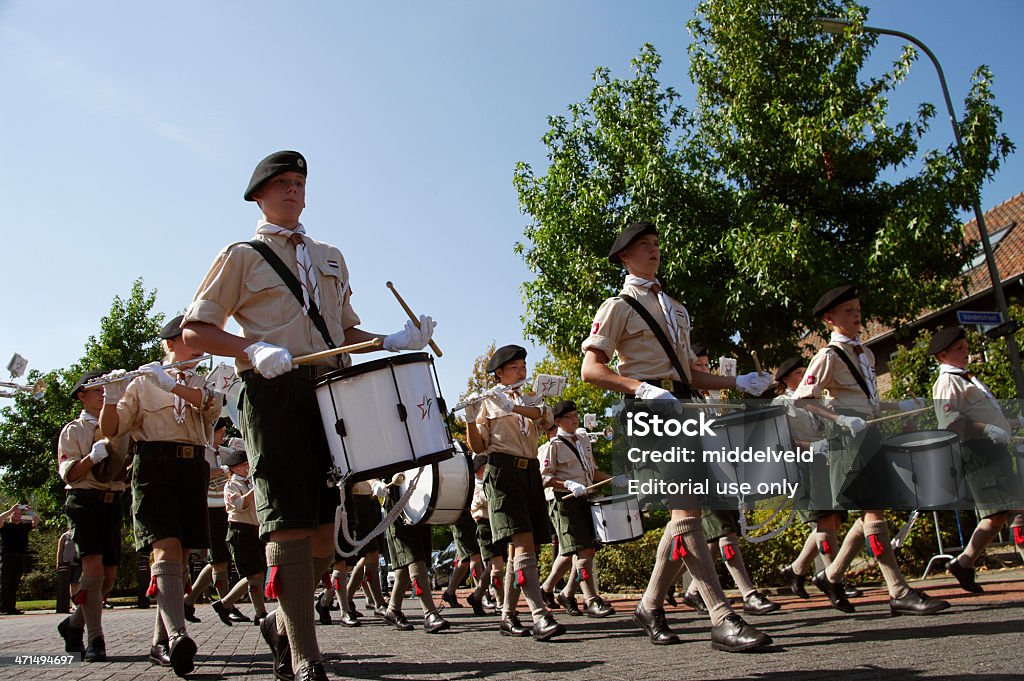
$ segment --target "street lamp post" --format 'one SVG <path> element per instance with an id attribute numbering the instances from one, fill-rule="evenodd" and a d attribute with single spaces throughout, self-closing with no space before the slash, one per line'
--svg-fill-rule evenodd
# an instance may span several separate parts
<path id="1" fill-rule="evenodd" d="M 1009 332 L 1005 334 L 1008 353 L 1017 393 L 1018 400 L 1024 397 L 1024 374 L 1022 370 L 1015 335 L 1016 325 L 1011 322 L 1007 303 L 1003 291 L 988 231 L 985 222 L 978 195 L 974 193 L 972 204 L 997 305 L 1005 323 L 1001 326 Z M 895 36 L 906 40 L 917 46 L 929 57 L 937 72 L 953 132 L 957 150 L 962 164 L 966 165 L 966 158 L 957 121 L 942 68 L 934 53 L 922 42 L 914 36 L 901 31 L 864 25 L 859 29 L 870 33 Z M 822 31 L 833 34 L 842 35 L 846 29 L 854 25 L 850 21 L 838 18 L 816 18 Z"/>

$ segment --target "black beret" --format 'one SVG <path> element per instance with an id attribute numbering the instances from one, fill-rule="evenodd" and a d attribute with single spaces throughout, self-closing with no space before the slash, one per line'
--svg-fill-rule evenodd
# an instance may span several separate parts
<path id="1" fill-rule="evenodd" d="M 775 374 L 775 380 L 780 382 L 787 375 L 804 364 L 804 360 L 800 357 L 791 357 L 783 362 L 778 368 Z"/>
<path id="2" fill-rule="evenodd" d="M 161 330 L 159 335 L 161 339 L 167 340 L 176 338 L 182 335 L 181 325 L 183 320 L 183 315 L 178 315 L 165 324 Z"/>
<path id="3" fill-rule="evenodd" d="M 619 264 L 621 261 L 617 254 L 630 245 L 635 239 L 648 234 L 658 235 L 657 227 L 652 222 L 636 222 L 628 225 L 624 228 L 613 244 L 608 255 L 608 260 L 614 264 Z"/>
<path id="4" fill-rule="evenodd" d="M 488 458 L 486 454 L 478 454 L 473 457 L 472 463 L 473 467 L 474 474 L 475 473 L 485 466 L 487 463 Z"/>
<path id="5" fill-rule="evenodd" d="M 844 285 L 830 290 L 820 297 L 813 309 L 813 314 L 817 317 L 821 317 L 826 313 L 842 303 L 858 298 L 859 296 L 857 289 L 851 285 Z"/>
<path id="6" fill-rule="evenodd" d="M 102 370 L 91 370 L 82 373 L 79 377 L 71 390 L 70 395 L 72 399 L 76 398 L 79 391 L 83 389 L 84 384 L 105 374 L 106 372 Z"/>
<path id="7" fill-rule="evenodd" d="M 253 195 L 264 182 L 282 173 L 291 171 L 298 172 L 303 176 L 307 176 L 307 162 L 299 152 L 286 150 L 272 153 L 261 161 L 254 170 L 244 196 L 245 201 L 254 201 Z"/>
<path id="8" fill-rule="evenodd" d="M 517 345 L 507 345 L 499 348 L 495 351 L 488 363 L 485 370 L 488 373 L 492 373 L 505 364 L 512 361 L 526 358 L 527 352 L 525 348 Z"/>
<path id="9" fill-rule="evenodd" d="M 216 422 L 215 421 L 214 431 L 222 429 L 227 427 L 231 422 L 231 418 L 224 416 L 218 418 Z"/>
<path id="10" fill-rule="evenodd" d="M 928 355 L 935 355 L 946 350 L 956 342 L 966 336 L 964 328 L 957 326 L 946 327 L 936 332 L 932 337 L 927 350 Z"/>
<path id="11" fill-rule="evenodd" d="M 691 349 L 694 355 L 698 357 L 705 356 L 709 356 L 709 352 L 707 346 L 703 344 L 697 344 L 693 345 Z"/>
<path id="12" fill-rule="evenodd" d="M 578 411 L 576 403 L 571 400 L 563 400 L 556 403 L 553 408 L 553 418 L 559 418 L 573 412 Z"/>
<path id="13" fill-rule="evenodd" d="M 246 451 L 224 447 L 219 450 L 220 459 L 222 464 L 229 467 L 241 464 L 247 461 Z"/>

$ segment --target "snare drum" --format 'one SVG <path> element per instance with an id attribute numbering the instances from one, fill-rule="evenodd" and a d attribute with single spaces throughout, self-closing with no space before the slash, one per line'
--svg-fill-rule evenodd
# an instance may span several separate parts
<path id="1" fill-rule="evenodd" d="M 455 441 L 455 455 L 438 463 L 423 467 L 414 491 L 408 503 L 403 510 L 403 514 L 410 525 L 452 525 L 469 508 L 475 480 L 472 470 L 471 458 L 465 451 L 460 442 Z M 399 495 L 404 496 L 419 470 L 405 472 L 403 481 L 399 487 Z"/>
<path id="2" fill-rule="evenodd" d="M 315 391 L 336 474 L 355 481 L 378 477 L 389 477 L 392 473 L 418 467 L 448 458 L 452 455 L 452 440 L 444 416 L 444 405 L 437 389 L 432 357 L 426 353 L 408 353 L 364 363 L 326 374 L 317 381 Z"/>
<path id="3" fill-rule="evenodd" d="M 635 495 L 624 494 L 599 498 L 591 501 L 590 506 L 595 538 L 602 544 L 615 544 L 629 542 L 640 538 L 644 533 L 638 500 Z"/>
<path id="4" fill-rule="evenodd" d="M 946 430 L 906 432 L 889 437 L 884 441 L 881 454 L 890 473 L 892 503 L 887 508 L 900 509 L 937 510 L 962 507 L 968 498 L 963 472 L 963 463 L 957 434 Z"/>
<path id="5" fill-rule="evenodd" d="M 702 442 L 708 471 L 716 483 L 747 483 L 752 491 L 743 497 L 747 500 L 756 500 L 779 496 L 782 492 L 781 482 L 798 483 L 802 477 L 796 462 L 783 460 L 771 461 L 732 462 L 727 460 L 730 452 L 768 452 L 772 454 L 795 450 L 791 439 L 785 406 L 771 406 L 763 409 L 742 411 L 715 418 L 712 429 L 714 436 L 702 436 Z"/>

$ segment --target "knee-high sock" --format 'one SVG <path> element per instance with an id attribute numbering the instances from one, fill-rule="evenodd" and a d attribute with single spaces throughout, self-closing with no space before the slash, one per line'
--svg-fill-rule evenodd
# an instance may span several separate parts
<path id="1" fill-rule="evenodd" d="M 371 569 L 364 572 L 364 585 L 368 590 L 372 607 L 376 608 L 385 606 L 380 579 L 380 574 L 378 569 Z"/>
<path id="2" fill-rule="evenodd" d="M 994 522 L 990 516 L 980 521 L 961 554 L 957 557 L 957 561 L 963 568 L 972 568 L 985 549 L 1002 529 L 1003 523 Z"/>
<path id="3" fill-rule="evenodd" d="M 429 576 L 425 562 L 421 561 L 417 561 L 409 566 L 409 573 L 413 588 L 413 594 L 419 598 L 424 615 L 437 611 L 433 601 Z"/>
<path id="4" fill-rule="evenodd" d="M 76 605 L 70 616 L 69 624 L 74 627 L 79 628 L 83 628 L 86 626 L 85 621 L 85 615 L 84 610 L 81 605 Z"/>
<path id="5" fill-rule="evenodd" d="M 858 518 L 850 528 L 845 536 L 841 547 L 831 564 L 827 566 L 825 573 L 829 581 L 837 583 L 842 581 L 848 568 L 852 561 L 864 547 L 864 523 L 863 518 Z"/>
<path id="6" fill-rule="evenodd" d="M 264 598 L 264 574 L 257 574 L 251 575 L 246 578 L 248 592 L 256 615 L 267 613 Z"/>
<path id="7" fill-rule="evenodd" d="M 897 598 L 904 596 L 909 589 L 892 548 L 887 524 L 882 520 L 864 522 L 864 532 L 887 585 L 890 597 Z"/>
<path id="8" fill-rule="evenodd" d="M 670 521 L 667 525 L 659 549 L 658 561 L 663 562 L 664 568 L 654 588 L 660 588 L 657 607 L 661 607 L 661 602 L 667 589 L 671 587 L 671 580 L 676 571 L 676 566 L 671 564 L 679 560 L 684 561 L 708 609 L 713 625 L 718 625 L 732 612 L 719 581 L 715 567 L 701 524 L 700 517 L 688 517 Z M 644 593 L 645 607 L 648 597 L 648 593 Z M 651 582 L 655 582 L 655 574 L 652 574 Z M 653 588 L 649 582 L 648 592 Z M 655 572 L 659 569 L 656 563 Z"/>
<path id="9" fill-rule="evenodd" d="M 823 563 L 826 568 L 832 563 L 839 547 L 839 541 L 835 530 L 831 529 L 819 530 L 811 534 L 816 540 L 818 555 L 820 555 Z M 864 526 L 861 523 L 860 528 Z"/>
<path id="10" fill-rule="evenodd" d="M 103 598 L 106 599 L 108 595 L 112 592 L 116 579 L 116 574 L 109 576 L 105 574 L 103 578 L 102 585 L 102 590 Z"/>
<path id="11" fill-rule="evenodd" d="M 812 530 L 807 537 L 800 553 L 792 563 L 791 568 L 796 575 L 806 575 L 819 551 L 816 531 Z M 828 560 L 831 562 L 831 555 Z"/>
<path id="12" fill-rule="evenodd" d="M 185 596 L 185 602 L 189 605 L 195 605 L 196 600 L 209 588 L 212 583 L 213 573 L 213 568 L 211 564 L 206 564 L 201 571 L 192 585 L 190 593 Z"/>
<path id="13" fill-rule="evenodd" d="M 536 554 L 532 552 L 525 552 L 516 555 L 514 560 L 515 574 L 513 578 L 521 589 L 524 596 L 530 608 L 534 622 L 538 621 L 542 616 L 550 614 L 544 603 L 540 588 L 540 582 Z"/>
<path id="14" fill-rule="evenodd" d="M 445 592 L 449 595 L 454 596 L 459 585 L 461 585 L 469 571 L 470 564 L 468 560 L 460 560 L 458 565 L 453 571 Z"/>
<path id="15" fill-rule="evenodd" d="M 489 578 L 488 580 L 489 573 L 480 556 L 476 555 L 471 560 L 471 573 L 473 577 L 475 587 L 473 595 L 475 599 L 479 601 L 482 597 L 488 586 Z"/>
<path id="16" fill-rule="evenodd" d="M 98 637 L 103 635 L 101 619 L 103 598 L 102 589 L 103 575 L 83 576 L 80 583 L 81 587 L 80 592 L 81 606 L 83 610 L 88 642 Z"/>
<path id="17" fill-rule="evenodd" d="M 367 574 L 365 558 L 360 558 L 349 574 L 345 591 L 346 600 L 342 607 L 344 611 L 349 611 L 349 604 L 354 601 L 354 597 L 361 587 L 363 583 L 365 575 Z"/>
<path id="18" fill-rule="evenodd" d="M 544 581 L 542 587 L 545 592 L 553 592 L 558 583 L 573 566 L 574 560 L 573 555 L 565 555 L 559 554 L 553 559 L 550 572 L 548 576 Z M 566 582 L 571 581 L 571 578 Z"/>
<path id="19" fill-rule="evenodd" d="M 175 635 L 185 633 L 184 603 L 182 573 L 182 562 L 164 560 L 154 562 L 151 568 L 151 575 L 157 578 L 157 592 L 156 599 L 162 616 L 165 629 L 171 635 Z"/>
<path id="20" fill-rule="evenodd" d="M 309 600 L 314 591 L 316 582 L 311 538 L 305 538 L 289 541 L 270 541 L 265 545 L 268 568 L 275 573 L 274 582 L 277 592 L 279 606 L 277 618 L 282 622 L 291 647 L 293 670 L 296 674 L 303 666 L 320 661 L 320 652 L 316 637 L 313 614 Z"/>
<path id="21" fill-rule="evenodd" d="M 236 582 L 228 593 L 221 600 L 222 605 L 230 609 L 234 607 L 235 603 L 242 598 L 249 589 L 249 581 L 244 578 Z"/>
<path id="22" fill-rule="evenodd" d="M 1010 530 L 1011 538 L 1020 557 L 1024 560 L 1024 513 L 1017 513 L 1010 522 Z"/>
<path id="23" fill-rule="evenodd" d="M 222 600 L 227 596 L 229 589 L 229 574 L 226 572 L 219 572 L 214 570 L 212 575 L 213 585 L 220 599 Z"/>
<path id="24" fill-rule="evenodd" d="M 490 580 L 491 585 L 499 612 L 504 612 L 504 582 L 505 564 L 496 559 L 492 559 L 489 566 Z"/>
<path id="25" fill-rule="evenodd" d="M 673 553 L 673 537 L 677 521 L 670 521 L 666 526 L 658 546 L 656 554 L 656 561 L 646 589 L 642 597 L 643 607 L 648 611 L 662 608 L 665 596 L 673 586 L 680 571 L 681 557 L 677 552 Z"/>
<path id="26" fill-rule="evenodd" d="M 503 577 L 504 599 L 502 609 L 503 613 L 506 612 L 516 613 L 521 592 L 520 586 L 517 581 L 514 559 L 507 559 L 505 563 L 505 573 Z"/>
<path id="27" fill-rule="evenodd" d="M 153 645 L 167 645 L 168 641 L 168 634 L 163 622 L 162 614 L 158 604 L 156 609 L 153 636 Z"/>
<path id="28" fill-rule="evenodd" d="M 583 593 L 585 601 L 588 605 L 599 596 L 594 569 L 594 558 L 581 559 L 577 554 L 575 564 L 575 579 L 570 580 L 578 583 Z"/>
<path id="29" fill-rule="evenodd" d="M 719 539 L 719 546 L 727 569 L 741 595 L 744 599 L 754 592 L 755 588 L 745 566 L 740 550 L 738 536 L 731 534 Z"/>
<path id="30" fill-rule="evenodd" d="M 401 612 L 405 593 L 410 584 L 409 570 L 407 566 L 397 570 L 394 584 L 392 589 L 390 601 L 388 609 L 394 612 Z"/>

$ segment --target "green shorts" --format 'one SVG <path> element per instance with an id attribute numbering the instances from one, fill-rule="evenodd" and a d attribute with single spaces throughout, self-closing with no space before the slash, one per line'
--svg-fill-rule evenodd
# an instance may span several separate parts
<path id="1" fill-rule="evenodd" d="M 72 489 L 68 491 L 65 507 L 65 512 L 71 522 L 72 536 L 78 560 L 90 555 L 102 555 L 103 566 L 116 566 L 120 565 L 121 547 L 121 531 L 122 521 L 121 492 L 107 492 L 100 490 Z"/>
<path id="2" fill-rule="evenodd" d="M 497 542 L 493 541 L 490 522 L 486 518 L 477 521 L 476 536 L 480 549 L 481 558 L 486 561 L 496 557 L 506 558 L 508 541 L 504 540 Z"/>
<path id="3" fill-rule="evenodd" d="M 350 535 L 356 539 L 363 538 L 379 525 L 382 519 L 381 505 L 373 495 L 359 495 L 348 493 L 346 497 L 346 511 Z M 380 534 L 361 548 L 356 555 L 359 559 L 372 552 L 381 552 L 386 550 L 386 540 L 384 534 Z M 345 541 L 339 532 L 338 542 L 340 547 L 346 551 L 351 550 L 351 546 Z M 354 562 L 357 558 L 351 558 Z"/>
<path id="4" fill-rule="evenodd" d="M 460 561 L 464 561 L 469 559 L 473 556 L 481 553 L 481 549 L 477 537 L 477 525 L 467 509 L 458 519 L 455 524 L 451 525 L 451 529 L 456 546 L 457 554 Z"/>
<path id="5" fill-rule="evenodd" d="M 267 572 L 267 567 L 264 544 L 259 537 L 258 526 L 245 523 L 232 522 L 227 526 L 227 544 L 239 575 L 243 577 L 248 577 Z"/>
<path id="6" fill-rule="evenodd" d="M 210 548 L 208 552 L 208 559 L 211 564 L 227 563 L 229 559 L 227 539 L 228 521 L 226 509 L 222 507 L 214 507 L 208 506 L 208 513 L 210 529 Z"/>
<path id="7" fill-rule="evenodd" d="M 1013 470 L 1013 461 L 1007 446 L 997 444 L 987 439 L 972 439 L 964 442 L 962 450 L 964 459 L 963 472 L 967 487 L 979 516 L 985 518 L 1002 512 L 1018 510 L 1023 507 L 1024 492 L 1020 473 Z"/>
<path id="8" fill-rule="evenodd" d="M 711 542 L 731 534 L 738 535 L 740 531 L 739 522 L 739 512 L 726 510 L 703 510 L 701 517 L 702 528 L 706 537 L 707 541 Z"/>
<path id="9" fill-rule="evenodd" d="M 537 459 L 528 459 L 500 453 L 490 453 L 484 476 L 484 490 L 489 503 L 491 529 L 494 540 L 500 541 L 521 533 L 532 533 L 535 545 L 549 544 L 552 532 Z"/>
<path id="10" fill-rule="evenodd" d="M 168 538 L 177 538 L 185 549 L 207 549 L 210 544 L 207 498 L 209 467 L 203 455 L 204 445 L 178 445 L 174 443 L 139 442 L 132 475 L 133 514 L 136 550 L 148 549 L 155 541 Z M 187 452 L 189 447 L 198 452 L 187 458 L 179 457 L 174 454 L 175 449 Z"/>
<path id="11" fill-rule="evenodd" d="M 244 386 L 239 398 L 241 427 L 246 443 L 255 491 L 256 509 L 260 524 L 260 537 L 266 540 L 271 532 L 290 529 L 314 529 L 323 524 L 333 523 L 339 497 L 337 488 L 328 485 L 328 473 L 333 465 L 314 391 L 313 381 L 306 370 L 298 369 L 277 378 L 266 379 L 252 371 L 242 372 Z"/>
<path id="12" fill-rule="evenodd" d="M 589 500 L 585 498 L 576 498 L 566 494 L 559 500 L 556 492 L 556 499 L 548 502 L 549 516 L 558 540 L 558 554 L 565 556 L 572 555 L 582 550 L 595 547 L 595 538 Z"/>

